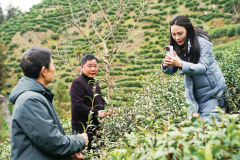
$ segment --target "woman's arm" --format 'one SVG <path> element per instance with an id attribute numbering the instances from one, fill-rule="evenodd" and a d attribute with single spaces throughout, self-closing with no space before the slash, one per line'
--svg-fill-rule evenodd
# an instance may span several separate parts
<path id="1" fill-rule="evenodd" d="M 198 76 L 206 74 L 207 69 L 209 65 L 211 65 L 214 61 L 215 63 L 215 58 L 212 50 L 212 46 L 210 42 L 206 42 L 206 40 L 204 41 L 199 41 L 201 42 L 200 45 L 201 50 L 200 51 L 200 58 L 197 64 L 196 64 L 189 62 L 182 61 L 182 68 L 178 70 L 181 74 L 185 74 L 189 76 Z"/>
<path id="2" fill-rule="evenodd" d="M 169 59 L 170 60 L 172 59 L 167 55 L 166 55 L 163 62 L 162 62 L 161 66 L 161 70 L 165 73 L 170 75 L 175 73 L 178 69 L 178 67 L 174 66 L 170 66 L 168 63 Z"/>
<path id="3" fill-rule="evenodd" d="M 200 40 L 200 49 L 201 47 L 200 54 L 200 58 L 197 64 L 192 63 L 190 62 L 182 61 L 174 51 L 175 57 L 170 57 L 172 56 L 167 55 L 168 59 L 165 58 L 164 61 L 165 65 L 172 66 L 179 67 L 179 71 L 181 74 L 185 74 L 189 76 L 197 76 L 204 75 L 206 72 L 208 66 L 212 64 L 215 60 L 212 50 L 212 46 L 210 42 L 207 42 L 207 40 Z"/>

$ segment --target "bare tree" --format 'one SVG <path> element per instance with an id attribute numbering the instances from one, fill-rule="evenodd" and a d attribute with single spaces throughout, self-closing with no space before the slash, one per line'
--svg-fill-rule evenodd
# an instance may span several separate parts
<path id="1" fill-rule="evenodd" d="M 120 54 L 126 43 L 129 36 L 135 28 L 138 21 L 147 3 L 147 0 L 136 0 L 133 2 L 133 0 L 112 0 L 108 1 L 88 0 L 84 2 L 77 0 L 73 3 L 69 0 L 68 1 L 69 7 L 63 6 L 60 4 L 58 0 L 49 0 L 49 1 L 58 13 L 63 16 L 68 24 L 72 26 L 75 30 L 74 32 L 78 31 L 81 35 L 77 37 L 85 37 L 87 44 L 75 47 L 74 52 L 77 56 L 77 61 L 79 62 L 81 56 L 87 52 L 90 53 L 96 52 L 101 58 L 105 66 L 106 72 L 105 78 L 102 80 L 107 83 L 108 89 L 108 99 L 111 95 L 111 90 L 110 69 L 117 66 L 114 61 Z M 56 51 L 53 51 L 53 56 L 63 61 L 71 70 L 71 74 L 77 76 L 76 72 L 81 73 L 81 69 L 72 62 L 68 59 L 67 52 L 64 53 L 59 51 L 60 45 L 56 43 Z M 134 21 L 127 25 L 124 25 L 124 30 L 121 32 L 118 31 L 121 25 L 123 17 L 127 15 L 129 11 L 128 7 L 132 5 L 132 8 L 129 10 L 134 10 L 133 7 L 138 8 L 138 12 L 134 16 Z M 64 38 L 65 40 L 64 44 L 67 48 L 70 42 L 72 46 L 73 35 L 64 34 Z M 44 45 L 48 46 L 51 50 L 51 46 L 45 41 L 40 37 L 44 37 L 35 32 L 34 32 Z M 28 38 L 32 40 L 32 42 L 38 44 L 38 42 L 34 41 L 33 34 L 27 33 Z M 73 5 L 78 5 L 79 11 L 73 11 Z M 70 10 L 71 16 L 65 13 L 67 9 Z M 86 27 L 83 27 L 84 23 L 82 18 L 85 18 Z M 29 27 L 22 22 L 28 30 L 32 31 Z M 64 70 L 57 65 L 58 69 Z M 66 32 L 69 33 L 68 29 L 67 27 Z M 114 11 L 111 9 L 114 8 Z"/>
<path id="2" fill-rule="evenodd" d="M 240 1 L 238 0 L 231 0 L 231 1 L 233 5 L 233 9 L 238 18 L 240 17 L 239 15 L 240 11 Z"/>
<path id="3" fill-rule="evenodd" d="M 126 30 L 124 35 L 119 36 L 117 35 L 118 31 L 118 26 L 127 9 L 131 2 L 131 0 L 111 0 L 110 2 L 106 1 L 104 2 L 96 0 L 91 0 L 93 1 L 87 0 L 84 4 L 78 0 L 77 4 L 79 5 L 81 15 L 83 15 L 87 18 L 87 22 L 90 28 L 91 26 L 93 31 L 89 32 L 82 27 L 81 26 L 81 21 L 80 17 L 75 17 L 75 14 L 72 9 L 72 3 L 68 0 L 70 11 L 71 9 L 71 18 L 65 14 L 63 8 L 60 4 L 58 0 L 52 1 L 54 0 L 49 0 L 57 11 L 67 19 L 69 23 L 75 27 L 87 40 L 91 47 L 101 58 L 105 64 L 106 72 L 106 76 L 104 81 L 108 84 L 108 99 L 111 94 L 110 87 L 111 89 L 110 72 L 111 67 L 114 67 L 114 61 L 119 54 L 122 50 L 130 34 L 136 26 L 140 16 L 141 16 L 145 6 L 147 2 L 143 0 L 142 2 L 138 2 L 139 6 L 141 7 L 138 15 L 136 15 L 135 21 L 132 25 L 126 26 Z M 113 5 L 116 11 L 113 16 L 110 16 L 110 10 L 107 14 L 107 9 L 109 5 Z M 92 10 L 94 8 L 96 9 L 97 5 L 97 12 Z M 80 53 L 78 48 L 77 52 L 79 57 Z M 96 43 L 96 40 L 100 40 L 100 43 Z"/>

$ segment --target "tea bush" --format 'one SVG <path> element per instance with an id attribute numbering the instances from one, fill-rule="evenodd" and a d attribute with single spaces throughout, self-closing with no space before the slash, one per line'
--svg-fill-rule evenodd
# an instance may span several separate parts
<path id="1" fill-rule="evenodd" d="M 20 46 L 18 44 L 14 43 L 8 46 L 10 47 L 7 49 L 11 50 L 15 48 L 18 48 Z"/>
<path id="2" fill-rule="evenodd" d="M 231 108 L 230 108 L 232 112 L 239 112 L 240 108 L 240 63 L 239 65 L 240 59 L 240 46 L 238 45 L 234 47 L 234 48 L 224 52 L 220 61 L 219 62 L 220 67 L 222 71 L 228 88 L 228 92 L 230 93 L 230 100 Z"/>
<path id="3" fill-rule="evenodd" d="M 1 143 L 0 144 L 0 159 L 5 160 L 10 160 L 11 158 L 11 150 L 10 139 L 7 139 Z"/>
<path id="4" fill-rule="evenodd" d="M 220 122 L 214 119 L 206 124 L 199 120 L 199 114 L 195 114 L 191 120 L 186 120 L 186 110 L 187 104 L 183 105 L 184 101 L 184 94 L 182 82 L 182 78 L 179 76 L 173 76 L 163 75 L 159 69 L 155 69 L 153 74 L 152 74 L 144 81 L 143 92 L 133 93 L 134 98 L 131 101 L 131 107 L 127 106 L 120 106 L 114 109 L 113 116 L 115 118 L 107 118 L 101 125 L 103 129 L 101 139 L 97 139 L 96 144 L 99 149 L 105 146 L 105 153 L 99 150 L 95 153 L 101 154 L 101 159 L 236 159 L 240 156 L 239 151 L 240 143 L 235 139 L 240 139 L 240 127 L 239 122 L 240 116 L 236 114 L 234 115 L 225 115 L 222 110 L 218 109 Z"/>
<path id="5" fill-rule="evenodd" d="M 214 120 L 206 126 L 204 122 L 199 121 L 198 115 L 194 115 L 194 117 L 190 120 L 185 120 L 180 123 L 176 123 L 170 120 L 165 121 L 161 119 L 154 120 L 154 117 L 137 116 L 139 119 L 143 119 L 147 121 L 148 126 L 144 127 L 137 126 L 140 132 L 125 133 L 124 138 L 119 139 L 119 143 L 123 146 L 109 153 L 105 153 L 106 156 L 103 159 L 165 159 L 199 159 L 203 160 L 212 159 L 239 159 L 240 154 L 239 151 L 240 143 L 236 140 L 240 138 L 240 125 L 233 123 L 240 119 L 240 115 L 223 115 L 219 116 L 222 122 L 218 122 Z"/>
<path id="6" fill-rule="evenodd" d="M 121 102 L 114 102 L 119 106 L 114 108 L 112 116 L 99 120 L 102 121 L 101 126 L 102 130 L 100 130 L 101 138 L 95 139 L 94 147 L 96 146 L 95 155 L 84 155 L 88 157 L 93 157 L 98 158 L 94 156 L 99 155 L 104 159 L 112 159 L 106 156 L 108 151 L 109 152 L 113 149 L 119 148 L 123 146 L 119 139 L 124 137 L 125 133 L 131 134 L 131 132 L 137 132 L 141 131 L 138 127 L 147 128 L 150 130 L 154 130 L 152 123 L 155 123 L 152 121 L 159 119 L 166 121 L 170 120 L 175 122 L 179 122 L 183 121 L 186 117 L 184 106 L 183 107 L 184 97 L 182 79 L 180 75 L 172 76 L 164 75 L 160 69 L 154 69 L 153 73 L 146 79 L 141 82 L 143 86 L 141 90 L 137 92 L 132 93 L 132 97 L 127 105 L 121 105 Z M 145 119 L 139 117 L 143 117 L 148 117 Z M 106 152 L 103 152 L 104 149 Z"/>

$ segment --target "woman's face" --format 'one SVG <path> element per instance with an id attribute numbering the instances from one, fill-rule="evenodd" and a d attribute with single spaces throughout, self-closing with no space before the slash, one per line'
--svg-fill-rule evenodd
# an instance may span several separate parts
<path id="1" fill-rule="evenodd" d="M 180 26 L 173 24 L 175 25 L 172 25 L 170 29 L 171 29 L 171 33 L 173 38 L 178 44 L 179 45 L 184 45 L 186 41 L 187 33 L 186 29 L 184 27 Z"/>

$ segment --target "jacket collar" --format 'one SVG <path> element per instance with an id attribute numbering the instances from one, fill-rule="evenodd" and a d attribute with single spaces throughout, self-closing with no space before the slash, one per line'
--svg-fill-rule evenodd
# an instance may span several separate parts
<path id="1" fill-rule="evenodd" d="M 54 100 L 54 95 L 51 91 L 51 90 L 46 87 L 42 84 L 38 82 L 44 89 L 44 91 L 39 92 L 52 103 Z"/>
<path id="2" fill-rule="evenodd" d="M 89 81 L 90 80 L 94 80 L 94 79 L 87 76 L 83 73 L 82 72 L 82 76 L 85 80 Z"/>

